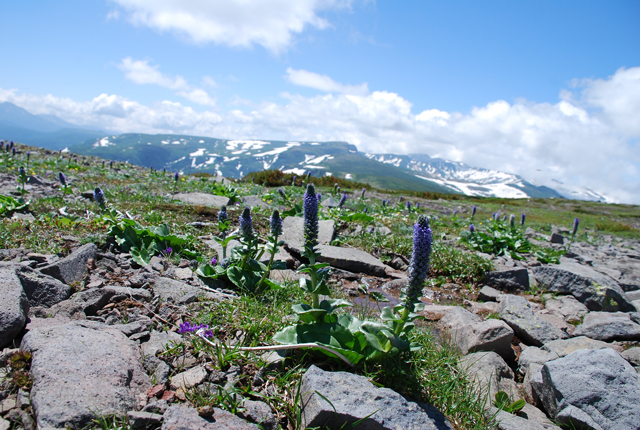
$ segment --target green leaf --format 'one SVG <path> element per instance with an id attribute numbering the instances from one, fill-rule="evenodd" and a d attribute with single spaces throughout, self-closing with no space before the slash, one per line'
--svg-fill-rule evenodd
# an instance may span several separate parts
<path id="1" fill-rule="evenodd" d="M 296 304 L 292 306 L 293 311 L 297 314 L 299 320 L 306 323 L 314 323 L 323 318 L 327 313 L 327 309 L 320 309 L 312 308 L 310 305 L 302 303 L 303 304 Z"/>
<path id="2" fill-rule="evenodd" d="M 374 291 L 370 293 L 369 292 L 369 297 L 376 302 L 389 302 L 389 300 L 383 293 Z"/>
<path id="3" fill-rule="evenodd" d="M 511 414 L 512 413 L 517 413 L 521 410 L 523 409 L 526 404 L 525 400 L 521 399 L 518 400 L 509 406 Z"/>
<path id="4" fill-rule="evenodd" d="M 344 307 L 349 307 L 353 305 L 349 302 L 341 299 L 326 299 L 321 301 L 319 305 L 321 309 L 325 309 L 327 312 L 327 314 L 331 314 L 337 309 Z"/>
<path id="5" fill-rule="evenodd" d="M 272 262 L 271 269 L 272 270 L 283 270 L 287 269 L 287 266 L 285 261 L 279 260 L 275 260 Z"/>
<path id="6" fill-rule="evenodd" d="M 264 280 L 264 281 L 266 285 L 267 285 L 273 290 L 282 289 L 286 288 L 283 285 L 277 282 L 267 279 Z"/>
<path id="7" fill-rule="evenodd" d="M 504 409 L 509 405 L 510 401 L 509 397 L 506 392 L 502 391 L 500 391 L 495 394 L 495 400 L 494 404 L 497 408 L 502 409 Z"/>
<path id="8" fill-rule="evenodd" d="M 241 268 L 236 266 L 232 266 L 227 269 L 227 276 L 230 281 L 235 285 L 240 288 L 243 288 L 242 274 L 242 270 Z"/>

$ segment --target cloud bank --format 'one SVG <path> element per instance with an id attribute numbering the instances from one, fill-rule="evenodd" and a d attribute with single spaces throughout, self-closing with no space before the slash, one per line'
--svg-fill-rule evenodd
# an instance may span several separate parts
<path id="1" fill-rule="evenodd" d="M 148 27 L 161 32 L 173 32 L 183 36 L 195 43 L 213 43 L 235 47 L 248 47 L 259 45 L 276 54 L 284 51 L 292 44 L 293 36 L 310 27 L 321 29 L 330 27 L 329 22 L 318 15 L 323 11 L 349 7 L 352 0 L 231 0 L 219 1 L 197 0 L 111 0 L 117 6 L 109 15 L 109 19 L 117 19 L 122 16 L 135 25 Z"/>
<path id="2" fill-rule="evenodd" d="M 517 174 L 539 185 L 555 186 L 553 179 L 575 187 L 588 187 L 619 202 L 640 204 L 640 152 L 637 147 L 640 136 L 640 67 L 619 70 L 607 79 L 576 81 L 572 90 L 563 90 L 557 103 L 538 103 L 522 100 L 512 103 L 498 100 L 481 107 L 474 107 L 469 113 L 449 112 L 432 109 L 414 113 L 410 102 L 397 94 L 383 91 L 355 94 L 329 78 L 310 72 L 288 71 L 291 82 L 316 88 L 329 93 L 310 97 L 284 93 L 282 103 L 263 103 L 250 111 L 232 110 L 224 113 L 211 111 L 199 112 L 175 102 L 165 101 L 146 106 L 121 96 L 102 94 L 90 101 L 80 102 L 50 95 L 38 96 L 0 89 L 0 101 L 9 101 L 34 113 L 54 114 L 70 122 L 118 132 L 175 133 L 238 139 L 248 138 L 327 141 L 341 140 L 356 144 L 361 151 L 381 153 L 423 153 L 486 168 Z M 130 79 L 146 80 L 179 91 L 179 77 L 167 78 L 141 67 Z"/>

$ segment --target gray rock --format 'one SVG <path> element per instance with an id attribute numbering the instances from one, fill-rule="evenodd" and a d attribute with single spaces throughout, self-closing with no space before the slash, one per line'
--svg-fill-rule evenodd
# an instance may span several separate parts
<path id="1" fill-rule="evenodd" d="M 143 356 L 148 357 L 146 356 L 155 357 L 160 352 L 162 352 L 171 347 L 175 344 L 183 342 L 182 336 L 174 332 L 165 332 L 151 331 L 150 338 L 147 342 L 141 344 L 141 348 Z"/>
<path id="2" fill-rule="evenodd" d="M 473 380 L 478 384 L 481 392 L 488 392 L 488 399 L 489 403 L 483 405 L 485 409 L 490 407 L 495 395 L 499 391 L 504 391 L 512 398 L 518 397 L 518 392 L 514 377 L 514 373 L 504 360 L 496 352 L 477 352 L 460 357 L 458 367 L 462 370 Z"/>
<path id="3" fill-rule="evenodd" d="M 459 348 L 463 356 L 470 352 L 485 351 L 494 351 L 503 357 L 509 359 L 513 357 L 513 351 L 511 347 L 511 343 L 514 334 L 512 329 L 505 322 L 494 319 L 488 319 L 483 321 L 481 318 L 462 308 L 453 312 L 448 312 L 440 321 L 440 325 L 446 328 L 450 338 Z"/>
<path id="4" fill-rule="evenodd" d="M 80 306 L 87 316 L 94 315 L 108 303 L 111 298 L 115 295 L 115 291 L 109 288 L 93 288 L 81 291 L 74 296 L 71 301 Z"/>
<path id="5" fill-rule="evenodd" d="M 166 363 L 155 356 L 148 355 L 144 357 L 143 364 L 146 370 L 150 377 L 152 384 L 161 384 L 165 385 L 169 380 L 169 376 L 172 371 L 171 367 Z M 153 410 L 148 412 L 154 412 Z"/>
<path id="6" fill-rule="evenodd" d="M 626 296 L 628 300 L 634 302 L 632 301 L 640 300 L 640 290 L 636 290 L 638 291 L 629 291 L 625 293 Z"/>
<path id="7" fill-rule="evenodd" d="M 636 367 L 640 366 L 640 347 L 633 347 L 627 350 L 626 350 L 621 353 L 622 357 L 626 359 L 629 363 L 635 367 Z"/>
<path id="8" fill-rule="evenodd" d="M 382 277 L 387 277 L 386 266 L 380 260 L 361 250 L 353 248 L 345 248 L 327 245 L 319 245 L 316 250 L 321 256 L 315 261 L 328 263 L 333 267 L 357 273 L 364 273 L 375 276 Z M 303 248 L 302 244 L 284 244 L 287 251 L 295 257 L 301 259 Z"/>
<path id="9" fill-rule="evenodd" d="M 142 412 L 148 412 L 163 415 L 169 407 L 169 406 L 166 400 L 153 400 L 143 407 Z"/>
<path id="10" fill-rule="evenodd" d="M 143 429 L 150 428 L 155 428 L 159 426 L 163 420 L 163 416 L 159 414 L 147 412 L 130 411 L 126 413 L 128 418 L 131 426 L 136 429 L 143 428 Z"/>
<path id="11" fill-rule="evenodd" d="M 203 366 L 198 366 L 188 370 L 175 375 L 170 378 L 170 385 L 171 389 L 176 390 L 181 388 L 186 391 L 186 390 L 195 386 L 201 383 L 207 378 L 207 373 Z"/>
<path id="12" fill-rule="evenodd" d="M 616 312 L 590 312 L 585 316 L 582 324 L 576 327 L 573 335 L 580 336 L 586 336 L 590 338 L 604 341 L 623 340 L 640 340 L 640 325 L 633 321 L 628 313 Z"/>
<path id="13" fill-rule="evenodd" d="M 556 244 L 560 244 L 560 245 L 564 244 L 564 238 L 561 234 L 554 232 L 551 235 L 550 239 L 550 243 Z"/>
<path id="14" fill-rule="evenodd" d="M 216 294 L 173 279 L 160 277 L 153 286 L 154 295 L 159 297 L 166 301 L 169 301 L 178 304 L 186 304 L 194 302 L 200 298 L 206 300 L 219 300 L 223 297 L 216 295 Z"/>
<path id="15" fill-rule="evenodd" d="M 39 269 L 40 272 L 53 277 L 67 284 L 83 280 L 88 271 L 87 264 L 88 259 L 95 259 L 97 251 L 97 245 L 90 243 L 82 246 L 73 251 L 70 255 L 54 263 Z"/>
<path id="16" fill-rule="evenodd" d="M 0 430 L 9 430 L 11 426 L 10 422 L 1 417 L 0 418 Z"/>
<path id="17" fill-rule="evenodd" d="M 589 312 L 588 308 L 574 297 L 570 295 L 563 296 L 559 296 L 555 298 L 551 298 L 551 295 L 545 295 L 546 300 L 545 305 L 545 309 L 552 312 L 557 315 L 561 315 L 567 322 L 582 320 L 580 319 Z"/>
<path id="18" fill-rule="evenodd" d="M 71 293 L 71 288 L 57 279 L 26 267 L 21 267 L 15 270 L 29 301 L 31 307 L 41 306 L 46 307 L 50 307 L 64 300 L 68 299 Z"/>
<path id="19" fill-rule="evenodd" d="M 283 261 L 286 265 L 287 269 L 293 269 L 297 261 L 294 257 L 289 254 L 283 247 L 280 247 L 274 256 L 274 262 L 279 261 Z M 259 261 L 266 265 L 269 263 L 270 257 L 269 253 L 265 252 L 262 256 Z"/>
<path id="20" fill-rule="evenodd" d="M 0 267 L 0 348 L 5 346 L 11 342 L 20 332 L 26 324 L 27 316 L 29 309 L 29 303 L 16 272 L 11 265 L 6 267 Z"/>
<path id="21" fill-rule="evenodd" d="M 173 198 L 178 200 L 191 205 L 200 206 L 209 206 L 219 208 L 224 205 L 228 205 L 230 200 L 228 197 L 196 192 L 197 193 L 178 193 Z"/>
<path id="22" fill-rule="evenodd" d="M 547 351 L 558 357 L 563 357 L 578 350 L 585 349 L 596 349 L 611 348 L 612 346 L 608 343 L 595 340 L 582 336 L 572 338 L 563 340 L 557 340 L 546 343 L 542 348 Z"/>
<path id="23" fill-rule="evenodd" d="M 497 424 L 497 429 L 502 430 L 560 430 L 560 428 L 554 424 L 545 416 L 543 412 L 531 405 L 527 404 L 524 409 L 516 415 L 492 407 L 489 412 Z"/>
<path id="24" fill-rule="evenodd" d="M 128 337 L 134 334 L 143 332 L 149 329 L 152 324 L 152 320 L 140 320 L 125 324 L 115 324 L 110 326 L 110 328 L 116 329 L 120 331 Z"/>
<path id="25" fill-rule="evenodd" d="M 532 386 L 544 405 L 545 409 L 552 419 L 567 425 L 571 423 L 576 427 L 583 426 L 589 428 L 609 430 L 620 429 L 640 429 L 640 377 L 631 365 L 612 349 L 602 349 L 600 350 L 580 350 L 559 359 L 548 362 L 541 368 L 541 379 L 532 379 Z"/>
<path id="26" fill-rule="evenodd" d="M 574 263 L 562 263 L 564 264 L 534 267 L 533 271 L 538 283 L 550 291 L 565 294 L 570 294 L 593 311 L 631 311 L 636 310 L 625 296 L 624 292 L 616 281 L 600 273 L 589 267 Z"/>
<path id="27" fill-rule="evenodd" d="M 522 267 L 514 267 L 512 268 L 487 272 L 484 277 L 483 283 L 503 291 L 516 292 L 526 290 L 529 288 L 529 275 L 527 269 Z"/>
<path id="28" fill-rule="evenodd" d="M 541 365 L 549 361 L 559 358 L 559 357 L 555 352 L 551 352 L 534 346 L 531 346 L 524 349 L 521 353 L 518 360 L 519 372 L 523 374 L 526 374 L 531 364 L 537 364 Z M 558 342 L 557 340 L 552 342 Z"/>
<path id="29" fill-rule="evenodd" d="M 262 200 L 263 199 L 258 196 L 254 195 L 248 195 L 250 196 L 245 196 L 241 198 L 242 206 L 244 206 L 252 208 L 259 207 L 268 209 L 270 206 Z"/>
<path id="30" fill-rule="evenodd" d="M 23 339 L 21 347 L 32 353 L 31 373 L 33 380 L 31 399 L 38 428 L 69 428 L 80 429 L 90 424 L 96 413 L 105 415 L 114 414 L 123 414 L 137 407 L 138 395 L 143 394 L 150 386 L 149 380 L 140 363 L 141 357 L 137 345 L 128 339 L 120 332 L 98 323 L 84 322 L 72 322 L 64 325 L 30 331 Z"/>
<path id="31" fill-rule="evenodd" d="M 390 389 L 376 387 L 366 377 L 346 372 L 326 372 L 312 364 L 303 376 L 301 389 L 303 410 L 302 415 L 302 428 L 324 426 L 333 429 L 337 429 L 371 415 L 356 428 L 365 430 L 400 429 L 406 430 L 453 429 L 439 411 L 429 406 L 424 407 L 403 397 Z"/>
<path id="32" fill-rule="evenodd" d="M 168 408 L 163 417 L 164 421 L 161 430 L 257 430 L 259 429 L 255 424 L 249 423 L 231 413 L 217 408 L 213 408 L 213 415 L 209 417 L 200 417 L 197 409 L 188 407 L 181 405 L 173 405 Z"/>
<path id="33" fill-rule="evenodd" d="M 221 244 L 216 241 L 212 239 L 210 240 L 203 240 L 203 243 L 210 248 L 215 250 L 218 256 L 218 260 L 222 260 L 223 253 L 223 249 Z M 242 246 L 240 242 L 232 238 L 227 245 L 226 256 L 230 257 L 232 252 L 234 248 Z"/>
<path id="34" fill-rule="evenodd" d="M 281 240 L 298 247 L 304 243 L 304 236 L 303 217 L 297 217 L 289 216 L 283 220 L 283 233 Z M 319 227 L 318 236 L 318 243 L 322 245 L 330 243 L 335 238 L 335 222 L 332 220 L 320 220 L 318 223 Z"/>
<path id="35" fill-rule="evenodd" d="M 486 302 L 495 302 L 499 301 L 499 297 L 504 294 L 504 293 L 497 290 L 493 288 L 488 286 L 484 286 L 480 291 L 478 296 L 478 300 Z"/>
<path id="36" fill-rule="evenodd" d="M 320 203 L 324 207 L 332 208 L 340 206 L 339 205 L 339 203 L 335 201 L 332 197 L 329 197 Z"/>
<path id="37" fill-rule="evenodd" d="M 130 297 L 137 300 L 141 300 L 148 301 L 152 299 L 152 295 L 150 291 L 142 288 L 133 288 L 117 286 L 112 286 L 110 285 L 103 288 L 106 290 L 110 290 L 114 292 L 114 296 L 124 296 L 128 299 Z"/>
<path id="38" fill-rule="evenodd" d="M 504 295 L 500 303 L 500 317 L 504 321 L 512 328 L 518 337 L 527 344 L 537 346 L 541 346 L 547 342 L 558 339 L 563 339 L 568 338 L 568 334 L 555 327 L 535 314 L 529 303 L 524 297 L 511 295 Z"/>
<path id="39" fill-rule="evenodd" d="M 271 408 L 267 403 L 259 401 L 245 400 L 242 405 L 245 410 L 238 413 L 241 418 L 260 425 L 265 430 L 274 430 L 278 428 L 278 424 L 276 418 L 271 409 Z"/>

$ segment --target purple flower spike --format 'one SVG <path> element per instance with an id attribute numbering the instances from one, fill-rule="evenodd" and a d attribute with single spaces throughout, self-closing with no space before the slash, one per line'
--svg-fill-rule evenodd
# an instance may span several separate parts
<path id="1" fill-rule="evenodd" d="M 312 184 L 308 184 L 303 200 L 303 219 L 305 243 L 305 248 L 312 250 L 316 248 L 318 235 L 318 202 L 314 185 Z"/>
<path id="2" fill-rule="evenodd" d="M 29 160 L 30 159 L 31 151 L 29 151 L 31 150 L 27 151 L 27 159 Z"/>
<path id="3" fill-rule="evenodd" d="M 366 188 L 362 188 L 361 197 L 363 199 L 365 198 Z"/>
<path id="4" fill-rule="evenodd" d="M 62 172 L 59 172 L 59 173 L 58 177 L 60 182 L 62 186 L 66 186 L 67 184 L 67 180 L 65 176 Z"/>
<path id="5" fill-rule="evenodd" d="M 179 179 L 179 174 L 177 171 L 174 176 L 175 181 L 177 182 Z"/>
<path id="6" fill-rule="evenodd" d="M 104 193 L 101 189 L 100 187 L 96 187 L 93 194 L 94 200 L 98 203 L 100 207 L 104 209 L 105 205 L 106 205 L 106 201 Z"/>
<path id="7" fill-rule="evenodd" d="M 407 200 L 406 205 L 407 210 L 411 210 L 411 203 L 412 202 L 408 201 Z"/>
<path id="8" fill-rule="evenodd" d="M 475 231 L 475 227 L 472 223 L 471 225 L 470 223 L 469 228 L 470 233 L 474 233 Z"/>
<path id="9" fill-rule="evenodd" d="M 503 221 L 506 221 L 507 219 L 507 215 L 505 214 L 503 218 Z"/>
<path id="10" fill-rule="evenodd" d="M 218 220 L 220 223 L 225 222 L 228 220 L 228 214 L 226 210 L 227 209 L 226 206 L 222 205 L 218 213 Z"/>
<path id="11" fill-rule="evenodd" d="M 387 203 L 386 199 L 382 199 L 382 207 L 385 208 Z"/>
<path id="12" fill-rule="evenodd" d="M 283 231 L 283 221 L 279 214 L 279 213 L 278 209 L 274 210 L 270 218 L 270 227 L 271 235 L 275 237 L 276 237 L 281 235 Z"/>
<path id="13" fill-rule="evenodd" d="M 573 237 L 576 234 L 579 226 L 579 219 L 577 218 L 575 218 L 573 226 L 572 235 Z"/>
<path id="14" fill-rule="evenodd" d="M 253 229 L 251 212 L 249 207 L 245 207 L 240 218 L 240 229 L 242 233 L 243 238 L 245 242 L 251 242 L 254 238 L 254 233 Z"/>
<path id="15" fill-rule="evenodd" d="M 472 217 L 474 217 L 476 213 L 477 209 L 477 207 L 475 206 L 473 206 L 472 211 Z"/>
<path id="16" fill-rule="evenodd" d="M 513 227 L 515 227 L 515 215 L 513 214 L 511 214 L 509 218 L 510 222 L 510 226 Z"/>
<path id="17" fill-rule="evenodd" d="M 415 205 L 416 209 L 419 209 L 420 207 L 420 203 L 418 202 L 417 201 Z"/>
<path id="18" fill-rule="evenodd" d="M 321 200 L 322 195 L 321 193 L 317 193 L 317 201 L 320 202 Z"/>
<path id="19" fill-rule="evenodd" d="M 278 191 L 278 193 L 282 198 L 286 199 L 286 194 L 283 188 L 278 188 L 277 193 Z"/>
<path id="20" fill-rule="evenodd" d="M 525 213 L 522 213 L 521 216 L 521 225 L 524 226 L 526 217 Z"/>
<path id="21" fill-rule="evenodd" d="M 347 199 L 347 194 L 345 193 L 344 192 L 339 202 L 339 207 L 343 207 Z"/>
<path id="22" fill-rule="evenodd" d="M 216 257 L 213 257 L 211 261 L 210 260 L 210 265 L 215 266 L 218 262 Z"/>
<path id="23" fill-rule="evenodd" d="M 414 311 L 414 304 L 418 301 L 418 297 L 422 291 L 422 287 L 429 272 L 430 257 L 432 244 L 432 232 L 429 226 L 429 219 L 422 214 L 414 226 L 413 243 L 413 249 L 409 272 L 409 285 L 403 306 L 410 311 Z"/>

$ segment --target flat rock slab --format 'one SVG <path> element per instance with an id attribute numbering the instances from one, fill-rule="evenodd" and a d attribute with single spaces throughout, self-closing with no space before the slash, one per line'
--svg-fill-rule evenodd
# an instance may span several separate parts
<path id="1" fill-rule="evenodd" d="M 263 201 L 261 197 L 256 195 L 248 195 L 250 196 L 245 196 L 241 198 L 241 202 L 242 206 L 253 208 L 257 207 L 266 208 L 266 209 L 270 208 L 269 204 Z"/>
<path id="2" fill-rule="evenodd" d="M 41 273 L 51 276 L 67 284 L 83 280 L 85 276 L 88 272 L 87 263 L 89 259 L 95 259 L 97 251 L 97 245 L 90 243 L 82 246 L 73 251 L 70 255 L 54 263 L 39 269 Z"/>
<path id="3" fill-rule="evenodd" d="M 96 414 L 108 415 L 117 413 L 123 415 L 128 411 L 136 408 L 139 394 L 144 393 L 151 385 L 148 377 L 141 364 L 141 354 L 136 344 L 119 331 L 111 329 L 102 324 L 87 322 L 72 322 L 67 324 L 30 331 L 23 339 L 21 347 L 33 353 L 31 372 L 33 380 L 33 387 L 31 391 L 31 400 L 38 428 L 64 428 L 81 429 L 90 424 Z"/>
<path id="4" fill-rule="evenodd" d="M 197 366 L 175 375 L 170 378 L 170 386 L 174 391 L 181 388 L 185 391 L 203 382 L 207 378 L 207 373 L 203 366 Z"/>
<path id="5" fill-rule="evenodd" d="M 161 430 L 258 430 L 259 427 L 240 418 L 226 411 L 217 408 L 213 408 L 213 414 L 207 418 L 199 416 L 197 409 L 181 405 L 172 405 L 165 412 L 163 418 L 164 421 Z"/>
<path id="6" fill-rule="evenodd" d="M 319 245 L 316 250 L 320 255 L 317 261 L 328 263 L 333 267 L 356 273 L 364 273 L 375 276 L 382 277 L 387 277 L 386 265 L 376 258 L 369 254 L 361 250 L 353 248 L 345 248 L 327 245 Z M 296 258 L 300 260 L 304 250 L 302 244 L 285 244 L 286 250 Z"/>
<path id="7" fill-rule="evenodd" d="M 561 430 L 561 428 L 552 423 L 543 412 L 531 405 L 526 404 L 522 411 L 515 415 L 493 407 L 489 411 L 489 416 L 494 416 L 496 421 L 498 430 Z M 538 412 L 532 412 L 533 408 Z"/>
<path id="8" fill-rule="evenodd" d="M 550 341 L 558 339 L 565 339 L 569 337 L 567 333 L 557 328 L 534 313 L 529 303 L 524 297 L 512 295 L 506 295 L 502 297 L 500 304 L 500 318 L 508 324 L 522 341 L 529 345 L 537 346 L 541 346 Z"/>
<path id="9" fill-rule="evenodd" d="M 219 208 L 224 205 L 225 206 L 229 204 L 230 199 L 225 196 L 221 196 L 204 193 L 179 193 L 174 196 L 174 198 L 185 203 L 196 206 L 209 206 Z"/>
<path id="10" fill-rule="evenodd" d="M 176 280 L 160 277 L 153 286 L 154 295 L 160 297 L 165 300 L 178 304 L 186 304 L 194 302 L 200 298 L 207 300 L 219 300 L 224 298 L 213 293 Z"/>
<path id="11" fill-rule="evenodd" d="M 519 267 L 515 267 L 502 270 L 492 271 L 486 273 L 482 282 L 490 286 L 503 291 L 513 292 L 522 291 L 529 289 L 529 276 L 526 268 Z"/>
<path id="12" fill-rule="evenodd" d="M 303 218 L 299 217 L 289 216 L 283 220 L 283 234 L 281 239 L 291 245 L 300 247 L 304 242 L 304 233 Z M 319 220 L 318 225 L 318 243 L 322 245 L 330 243 L 335 238 L 335 222 L 332 220 Z"/>
<path id="13" fill-rule="evenodd" d="M 32 307 L 40 306 L 45 307 L 50 307 L 64 300 L 68 299 L 71 293 L 71 287 L 57 279 L 26 267 L 21 267 L 15 270 L 29 301 L 29 305 Z"/>
<path id="14" fill-rule="evenodd" d="M 635 311 L 634 307 L 628 300 L 619 284 L 613 279 L 586 266 L 575 263 L 562 263 L 564 264 L 534 267 L 533 272 L 538 283 L 549 291 L 564 294 L 570 294 L 593 311 L 622 311 L 626 312 Z"/>
<path id="15" fill-rule="evenodd" d="M 576 351 L 584 349 L 597 349 L 612 348 L 612 345 L 601 341 L 595 340 L 582 336 L 561 340 L 557 340 L 546 343 L 542 348 L 544 350 L 560 358 L 568 355 Z"/>
<path id="16" fill-rule="evenodd" d="M 28 298 L 24 292 L 19 278 L 16 274 L 14 267 L 10 266 L 0 267 L 0 348 L 10 343 L 19 333 L 25 325 L 29 308 Z"/>
<path id="17" fill-rule="evenodd" d="M 545 363 L 541 370 L 541 378 L 532 380 L 532 386 L 544 405 L 545 409 L 552 419 L 568 426 L 571 422 L 575 428 L 588 428 L 610 430 L 640 428 L 640 377 L 634 368 L 613 349 L 603 349 L 599 350 L 579 350 L 562 358 Z"/>
<path id="18" fill-rule="evenodd" d="M 559 296 L 555 298 L 545 296 L 546 299 L 545 304 L 545 309 L 555 314 L 563 317 L 567 322 L 574 321 L 578 321 L 590 311 L 588 309 L 584 304 L 579 302 L 576 298 L 570 295 L 565 296 Z"/>
<path id="19" fill-rule="evenodd" d="M 619 312 L 590 312 L 585 316 L 582 324 L 576 327 L 573 335 L 580 336 L 586 336 L 590 338 L 604 341 L 625 340 L 640 340 L 640 325 L 635 322 L 631 319 L 631 314 Z"/>
<path id="20" fill-rule="evenodd" d="M 429 405 L 420 405 L 405 398 L 391 389 L 375 387 L 366 377 L 346 372 L 326 372 L 312 364 L 302 378 L 302 428 L 317 427 L 336 429 L 347 427 L 356 421 L 371 415 L 355 428 L 365 430 L 401 430 L 444 430 L 452 428 L 441 413 Z"/>

